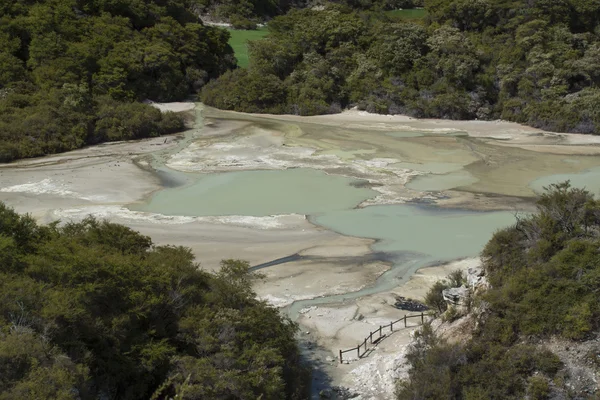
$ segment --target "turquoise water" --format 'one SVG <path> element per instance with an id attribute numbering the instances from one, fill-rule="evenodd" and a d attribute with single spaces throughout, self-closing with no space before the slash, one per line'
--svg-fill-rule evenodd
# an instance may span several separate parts
<path id="1" fill-rule="evenodd" d="M 513 212 L 481 212 L 439 208 L 431 206 L 404 204 L 392 205 L 372 206 L 360 209 L 331 212 L 311 218 L 312 222 L 345 235 L 372 238 L 380 241 L 372 247 L 375 251 L 392 252 L 405 252 L 418 253 L 440 259 L 454 259 L 478 254 L 493 232 L 514 222 Z"/>
<path id="2" fill-rule="evenodd" d="M 580 173 L 570 174 L 562 174 L 552 175 L 540 178 L 530 183 L 529 186 L 533 191 L 539 194 L 544 192 L 543 188 L 553 184 L 563 182 L 569 179 L 572 187 L 584 188 L 593 193 L 596 197 L 600 197 L 600 167 L 596 167 L 584 171 Z M 570 161 L 564 160 L 564 161 L 568 162 Z"/>
<path id="3" fill-rule="evenodd" d="M 311 222 L 346 235 L 371 238 L 379 240 L 371 247 L 375 251 L 387 253 L 392 260 L 392 268 L 380 276 L 373 285 L 355 292 L 298 301 L 287 308 L 290 317 L 295 318 L 301 309 L 309 306 L 336 303 L 390 290 L 405 282 L 420 268 L 461 258 L 477 256 L 496 230 L 510 226 L 516 221 L 513 212 L 478 212 L 474 211 L 441 209 L 437 207 L 405 204 L 374 206 L 359 209 L 333 212 L 310 218 Z"/>
<path id="4" fill-rule="evenodd" d="M 158 192 L 145 203 L 131 206 L 132 210 L 158 213 L 166 215 L 209 216 L 241 215 L 252 216 L 264 216 L 282 214 L 315 214 L 348 209 L 352 209 L 366 199 L 376 196 L 377 192 L 367 188 L 357 187 L 362 181 L 339 176 L 328 175 L 322 171 L 311 169 L 290 169 L 288 170 L 270 170 L 246 171 L 199 175 L 191 184 L 182 187 L 166 188 Z"/>

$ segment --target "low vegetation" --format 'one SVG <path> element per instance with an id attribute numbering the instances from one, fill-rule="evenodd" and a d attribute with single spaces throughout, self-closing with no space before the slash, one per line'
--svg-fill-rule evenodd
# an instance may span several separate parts
<path id="1" fill-rule="evenodd" d="M 586 393 L 570 393 L 568 387 L 560 386 L 564 379 L 560 375 L 561 363 L 557 357 L 538 344 L 551 336 L 573 341 L 583 341 L 595 337 L 600 326 L 600 254 L 600 203 L 585 190 L 573 188 L 567 183 L 553 185 L 539 200 L 537 213 L 519 219 L 514 226 L 497 232 L 486 246 L 482 254 L 485 271 L 492 287 L 474 300 L 479 308 L 473 338 L 465 344 L 449 344 L 440 339 L 428 328 L 424 329 L 409 354 L 410 380 L 399 383 L 397 399 L 519 399 L 523 398 L 546 399 L 552 391 L 565 393 L 576 398 L 588 398 Z"/>
<path id="2" fill-rule="evenodd" d="M 126 227 L 89 218 L 80 223 L 37 225 L 31 217 L 19 215 L 0 203 L 0 399 L 172 399 L 304 399 L 307 372 L 302 366 L 294 337 L 297 327 L 273 308 L 254 298 L 247 262 L 223 260 L 221 272 L 213 274 L 200 270 L 188 248 L 154 245 L 150 239 Z"/>
<path id="3" fill-rule="evenodd" d="M 436 317 L 447 311 L 448 305 L 443 296 L 442 292 L 446 289 L 459 287 L 467 283 L 463 272 L 460 270 L 456 270 L 449 274 L 447 278 L 443 280 L 435 282 L 426 294 L 424 301 L 427 306 Z"/>
<path id="4" fill-rule="evenodd" d="M 202 100 L 218 108 L 252 112 L 290 113 L 302 115 L 332 113 L 351 106 L 377 113 L 402 113 L 417 117 L 434 117 L 454 119 L 506 119 L 549 130 L 588 133 L 600 133 L 600 113 L 596 105 L 600 98 L 600 67 L 598 26 L 600 5 L 594 0 L 535 1 L 515 0 L 488 1 L 453 0 L 425 0 L 427 17 L 409 20 L 381 11 L 391 7 L 369 4 L 365 7 L 349 3 L 327 4 L 320 9 L 293 10 L 270 21 L 268 39 L 251 44 L 249 70 L 229 72 L 203 89 Z"/>

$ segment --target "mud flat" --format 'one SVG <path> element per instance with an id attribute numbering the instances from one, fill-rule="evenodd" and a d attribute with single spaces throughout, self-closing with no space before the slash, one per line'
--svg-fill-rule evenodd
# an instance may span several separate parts
<path id="1" fill-rule="evenodd" d="M 531 209 L 531 201 L 542 186 L 569 177 L 578 185 L 597 189 L 597 169 L 600 165 L 600 137 L 553 134 L 505 122 L 418 120 L 405 117 L 372 115 L 355 111 L 329 116 L 307 117 L 258 115 L 224 112 L 188 103 L 156 106 L 194 114 L 196 122 L 185 134 L 162 138 L 100 145 L 64 154 L 0 165 L 0 199 L 20 212 L 28 212 L 41 221 L 80 220 L 90 215 L 124 224 L 152 237 L 155 243 L 190 246 L 203 268 L 216 269 L 221 259 L 236 258 L 247 260 L 266 276 L 254 286 L 259 297 L 279 307 L 300 323 L 303 334 L 324 351 L 319 354 L 335 384 L 363 383 L 355 388 L 370 397 L 389 389 L 389 376 L 400 373 L 397 349 L 409 341 L 409 330 L 400 332 L 383 341 L 371 357 L 343 366 L 335 362 L 339 348 L 353 348 L 374 328 L 402 317 L 405 312 L 394 307 L 396 296 L 421 298 L 429 285 L 453 268 L 476 262 L 472 260 L 449 266 L 448 261 L 476 256 L 493 231 L 513 222 L 513 214 Z"/>
<path id="2" fill-rule="evenodd" d="M 345 241 L 350 246 L 371 241 L 345 237 L 327 230 L 315 228 L 303 215 L 283 215 L 259 217 L 245 216 L 217 216 L 209 217 L 171 216 L 147 212 L 130 211 L 127 205 L 141 201 L 155 192 L 163 188 L 161 178 L 152 172 L 139 166 L 139 158 L 176 144 L 175 138 L 160 138 L 138 142 L 118 143 L 90 148 L 59 155 L 24 161 L 0 166 L 0 200 L 22 213 L 29 213 L 44 224 L 58 219 L 78 221 L 90 215 L 132 227 L 151 237 L 155 243 L 184 245 L 192 248 L 202 266 L 209 269 L 218 268 L 221 259 L 236 258 L 247 260 L 252 264 L 262 263 L 307 249 L 320 246 L 326 248 L 329 241 L 334 242 L 337 249 Z"/>

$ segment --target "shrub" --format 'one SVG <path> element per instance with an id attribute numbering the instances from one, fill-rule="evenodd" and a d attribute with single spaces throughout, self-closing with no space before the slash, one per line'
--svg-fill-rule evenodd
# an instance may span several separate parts
<path id="1" fill-rule="evenodd" d="M 534 400 L 545 400 L 549 398 L 550 390 L 548 383 L 546 379 L 540 376 L 534 376 L 529 379 L 529 383 L 528 387 L 527 392 L 530 398 Z"/>
<path id="2" fill-rule="evenodd" d="M 446 311 L 448 307 L 447 302 L 443 299 L 442 291 L 450 287 L 446 281 L 437 281 L 429 290 L 426 295 L 424 301 L 427 306 L 434 311 L 435 314 L 440 314 Z"/>

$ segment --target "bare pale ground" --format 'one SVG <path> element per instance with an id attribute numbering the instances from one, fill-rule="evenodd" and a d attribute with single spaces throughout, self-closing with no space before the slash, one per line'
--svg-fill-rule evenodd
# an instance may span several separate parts
<path id="1" fill-rule="evenodd" d="M 344 251 L 345 241 L 354 245 L 362 239 L 348 238 L 314 226 L 305 220 L 304 216 L 280 216 L 259 218 L 245 217 L 174 217 L 128 211 L 125 205 L 143 199 L 160 188 L 160 181 L 154 174 L 139 167 L 134 163 L 135 157 L 170 145 L 160 138 L 134 143 L 121 143 L 94 147 L 54 156 L 8 164 L 0 165 L 0 200 L 22 213 L 29 213 L 42 222 L 50 222 L 58 219 L 79 221 L 89 215 L 127 225 L 149 236 L 158 244 L 176 244 L 190 247 L 203 267 L 210 269 L 216 269 L 222 259 L 235 258 L 247 260 L 252 264 L 258 264 L 289 255 L 309 248 L 322 247 L 326 253 L 329 240 L 336 244 L 330 253 L 335 256 L 336 251 Z"/>
<path id="2" fill-rule="evenodd" d="M 354 291 L 371 284 L 390 266 L 369 259 L 371 240 L 343 236 L 312 225 L 301 215 L 258 217 L 176 217 L 130 211 L 125 205 L 144 200 L 155 191 L 162 189 L 162 182 L 151 166 L 158 161 L 183 172 L 214 172 L 247 169 L 282 169 L 294 167 L 308 167 L 364 180 L 381 194 L 361 205 L 428 200 L 447 206 L 480 209 L 521 209 L 529 205 L 532 193 L 527 184 L 538 177 L 550 174 L 576 172 L 600 165 L 600 137 L 551 134 L 508 122 L 417 120 L 405 117 L 372 115 L 354 111 L 328 116 L 308 117 L 251 115 L 207 109 L 204 127 L 185 139 L 181 135 L 131 142 L 111 143 L 53 156 L 0 165 L 0 199 L 20 212 L 28 212 L 44 223 L 57 219 L 80 220 L 89 214 L 129 226 L 151 236 L 155 243 L 189 246 L 205 269 L 217 269 L 221 259 L 238 258 L 247 260 L 254 265 L 298 253 L 304 256 L 301 260 L 263 269 L 265 276 L 255 287 L 258 296 L 280 307 L 298 299 Z M 362 360 L 340 366 L 335 360 L 339 349 L 355 347 L 373 329 L 403 316 L 404 312 L 393 307 L 396 295 L 420 299 L 434 281 L 447 275 L 455 266 L 442 266 L 420 270 L 402 287 L 389 292 L 365 297 L 343 305 L 313 308 L 304 311 L 299 320 L 303 332 L 324 347 L 334 384 L 348 385 L 374 398 L 390 396 L 391 377 L 401 374 L 402 346 L 409 342 L 409 330 L 398 332 L 381 342 L 373 354 Z M 454 163 L 480 180 L 468 186 L 436 193 L 421 192 L 407 188 L 405 183 L 425 173 L 398 165 L 433 163 Z M 427 135 L 401 138 L 388 135 L 389 132 L 418 132 Z M 190 111 L 190 104 L 162 107 Z M 458 132 L 467 132 L 469 137 L 452 135 Z"/>
<path id="3" fill-rule="evenodd" d="M 305 335 L 315 339 L 324 351 L 319 354 L 328 374 L 332 378 L 333 384 L 347 387 L 360 394 L 363 399 L 376 399 L 387 400 L 393 398 L 395 379 L 407 377 L 407 370 L 404 357 L 414 331 L 420 319 L 408 320 L 409 327 L 405 329 L 399 324 L 400 328 L 392 333 L 386 332 L 387 336 L 375 346 L 369 345 L 373 350 L 360 360 L 354 352 L 344 354 L 345 363 L 339 364 L 339 350 L 353 348 L 363 341 L 371 332 L 377 330 L 380 325 L 386 325 L 401 318 L 405 315 L 415 315 L 420 313 L 400 310 L 394 307 L 397 296 L 422 301 L 430 287 L 437 281 L 445 278 L 455 270 L 465 271 L 469 268 L 480 265 L 480 258 L 469 258 L 435 266 L 421 269 L 404 284 L 391 291 L 361 298 L 355 304 L 326 307 L 311 307 L 303 311 L 299 320 Z"/>
<path id="4" fill-rule="evenodd" d="M 173 112 L 180 112 L 193 110 L 195 108 L 195 104 L 190 102 L 180 102 L 164 103 L 160 103 L 150 102 L 151 105 L 157 108 L 162 112 L 170 111 Z"/>
<path id="5" fill-rule="evenodd" d="M 289 305 L 297 300 L 314 298 L 331 294 L 342 294 L 359 290 L 368 284 L 373 283 L 378 276 L 389 269 L 389 264 L 370 260 L 364 257 L 371 252 L 369 246 L 374 241 L 366 239 L 340 236 L 327 242 L 327 246 L 317 245 L 299 252 L 304 259 L 264 269 L 259 271 L 264 277 L 255 286 L 255 290 L 259 297 L 278 307 L 283 307 Z"/>
<path id="6" fill-rule="evenodd" d="M 168 166 L 184 171 L 224 171 L 246 169 L 280 169 L 294 167 L 308 167 L 321 169 L 329 173 L 350 176 L 368 181 L 380 194 L 377 198 L 368 200 L 361 206 L 429 199 L 441 205 L 479 209 L 506 209 L 508 204 L 524 207 L 521 198 L 530 199 L 536 194 L 527 185 L 540 177 L 561 173 L 577 173 L 600 165 L 600 136 L 549 133 L 510 122 L 421 120 L 400 116 L 375 115 L 354 111 L 333 115 L 309 117 L 270 115 L 253 115 L 223 111 L 207 108 L 205 114 L 217 126 L 231 123 L 232 119 L 253 123 L 238 131 L 237 135 L 203 143 L 197 142 L 171 159 Z M 426 169 L 430 163 L 455 165 L 475 178 L 476 182 L 450 190 L 424 193 L 407 187 L 407 182 L 426 173 L 417 169 L 420 164 Z M 392 135 L 405 132 L 422 135 L 413 137 L 396 137 Z M 417 166 L 408 169 L 407 164 Z"/>

